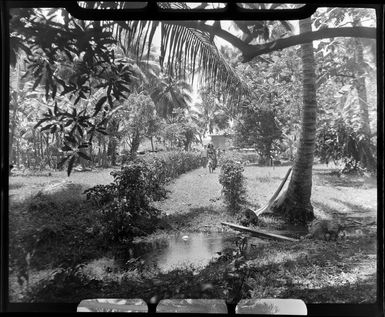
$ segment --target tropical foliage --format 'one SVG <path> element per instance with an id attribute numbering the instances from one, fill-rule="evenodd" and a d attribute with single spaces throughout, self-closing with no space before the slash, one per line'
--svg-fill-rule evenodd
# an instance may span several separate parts
<path id="1" fill-rule="evenodd" d="M 360 164 L 371 171 L 375 171 L 374 138 L 369 122 L 370 112 L 367 106 L 370 96 L 366 93 L 367 79 L 373 71 L 374 57 L 364 60 L 364 48 L 368 47 L 367 52 L 374 52 L 370 40 L 375 37 L 374 24 L 365 23 L 366 19 L 374 21 L 373 10 L 358 9 L 324 8 L 315 12 L 311 26 L 298 35 L 292 22 L 248 22 L 236 21 L 227 25 L 222 22 L 196 21 L 156 21 L 86 22 L 75 19 L 63 10 L 13 9 L 11 23 L 11 63 L 16 66 L 14 79 L 19 82 L 11 89 L 14 110 L 11 116 L 16 121 L 22 100 L 18 95 L 21 91 L 22 77 L 33 84 L 28 89 L 41 92 L 41 97 L 48 110 L 34 118 L 36 127 L 41 127 L 30 140 L 37 157 L 48 154 L 49 134 L 61 149 L 54 165 L 61 167 L 66 163 L 68 174 L 76 163 L 84 165 L 95 157 L 104 167 L 108 161 L 115 165 L 117 159 L 116 150 L 124 139 L 119 130 L 118 109 L 133 91 L 150 96 L 155 105 L 156 115 L 166 120 L 167 124 L 151 124 L 151 129 L 145 133 L 152 142 L 156 139 L 171 147 L 191 148 L 192 143 L 201 141 L 207 132 L 224 129 L 233 122 L 241 122 L 245 104 L 251 109 L 269 109 L 271 123 L 274 117 L 277 132 L 275 142 L 279 152 L 286 151 L 286 156 L 304 159 L 297 145 L 301 140 L 300 126 L 309 124 L 302 118 L 310 107 L 310 98 L 300 102 L 301 84 L 306 78 L 299 72 L 301 63 L 296 45 L 310 43 L 317 40 L 315 62 L 307 60 L 306 69 L 316 68 L 315 88 L 327 92 L 326 87 L 339 80 L 345 88 L 350 85 L 355 93 L 342 96 L 345 109 L 351 108 L 345 123 L 357 123 L 355 132 Z M 194 108 L 190 106 L 191 87 L 188 83 L 194 84 L 194 77 L 200 80 L 202 102 Z M 323 103 L 331 106 L 333 102 L 330 94 L 322 93 L 316 112 L 321 122 L 324 110 L 331 111 Z M 21 153 L 20 142 L 15 142 L 16 136 L 21 137 L 14 124 L 10 130 L 13 153 Z M 239 51 L 239 56 L 230 49 L 218 48 L 217 38 L 227 41 Z M 191 8 L 189 3 L 160 3 L 161 8 Z M 136 153 L 138 142 L 131 142 L 127 135 L 129 151 Z M 303 95 L 310 95 L 310 85 L 303 85 Z M 266 156 L 272 142 L 265 139 Z M 113 7 L 130 5 L 116 2 L 108 4 Z M 99 3 L 82 3 L 83 7 L 98 6 Z M 306 192 L 311 192 L 310 182 L 306 182 Z M 347 51 L 348 46 L 355 48 L 353 55 Z M 303 132 L 302 137 L 313 139 L 307 132 Z M 286 7 L 280 4 L 272 4 L 273 8 Z M 154 45 L 159 47 L 158 51 L 153 50 Z M 311 197 L 302 194 L 295 197 Z M 355 37 L 349 43 L 348 37 Z M 41 31 L 47 35 L 43 39 Z M 295 180 L 291 184 L 303 181 Z"/>
<path id="2" fill-rule="evenodd" d="M 320 8 L 311 18 L 298 21 L 254 21 L 167 20 L 163 21 L 80 21 L 63 9 L 11 9 L 9 162 L 17 167 L 49 169 L 44 177 L 22 178 L 38 186 L 76 170 L 71 177 L 84 185 L 63 182 L 72 190 L 47 194 L 47 187 L 22 202 L 15 200 L 29 193 L 25 184 L 13 176 L 10 197 L 10 269 L 13 298 L 30 301 L 76 301 L 87 296 L 118 298 L 124 293 L 153 302 L 166 297 L 189 298 L 200 297 L 223 298 L 234 304 L 243 297 L 295 297 L 313 301 L 333 300 L 367 302 L 375 297 L 375 208 L 372 204 L 375 180 L 367 172 L 376 173 L 377 119 L 375 20 L 373 10 L 354 8 Z M 315 241 L 315 236 L 296 242 L 272 242 L 255 248 L 246 238 L 235 239 L 235 248 L 224 249 L 216 259 L 199 272 L 188 268 L 161 274 L 157 266 L 135 257 L 142 251 L 138 245 L 158 247 L 158 238 L 185 231 L 220 231 L 223 220 L 275 230 L 290 228 L 289 222 L 303 225 L 299 232 L 291 232 L 296 238 L 306 230 L 305 224 L 320 214 L 331 218 L 331 227 L 340 225 L 333 219 L 344 216 L 349 208 L 352 216 L 362 219 L 362 210 L 369 220 L 360 224 L 364 231 L 352 233 L 343 241 Z M 220 177 L 202 170 L 199 152 L 210 134 L 223 134 L 227 138 L 234 137 L 235 145 L 254 149 L 229 148 L 219 153 Z M 256 211 L 274 210 L 276 214 L 261 214 L 258 218 L 247 206 L 259 208 L 285 173 L 292 175 L 286 190 L 279 196 L 277 191 L 265 206 Z M 139 5 L 132 2 L 81 2 L 82 7 L 123 8 Z M 200 10 L 222 4 L 160 3 L 160 9 L 196 7 Z M 318 159 L 322 163 L 335 162 L 340 171 L 313 173 L 313 162 Z M 95 279 L 90 272 L 100 257 L 112 257 L 110 262 Z M 274 9 L 293 7 L 298 5 L 244 3 L 243 8 Z M 272 156 L 285 167 L 260 167 L 261 159 Z M 109 183 L 107 167 L 112 169 L 113 182 Z M 164 201 L 170 188 L 174 196 Z M 316 261 L 321 269 L 314 273 Z M 86 200 L 82 197 L 87 182 Z M 198 169 L 181 178 L 177 176 Z M 339 287 L 329 286 L 337 280 Z M 330 185 L 340 186 L 337 192 Z M 356 198 L 357 193 L 369 196 Z M 41 275 L 51 273 L 45 280 Z M 329 231 L 319 236 L 326 238 Z"/>

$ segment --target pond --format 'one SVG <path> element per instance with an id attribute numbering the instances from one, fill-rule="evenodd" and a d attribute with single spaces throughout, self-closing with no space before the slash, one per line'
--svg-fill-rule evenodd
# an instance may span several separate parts
<path id="1" fill-rule="evenodd" d="M 125 252 L 115 256 L 115 260 L 105 258 L 93 261 L 87 265 L 90 270 L 94 272 L 101 272 L 105 266 L 123 269 L 130 269 L 130 262 L 134 263 L 141 260 L 146 265 L 151 267 L 155 265 L 160 271 L 167 272 L 176 268 L 189 267 L 193 267 L 197 269 L 207 266 L 211 260 L 220 257 L 218 253 L 229 247 L 236 248 L 235 241 L 244 235 L 229 232 L 211 233 L 182 233 L 168 236 L 168 237 L 150 242 L 141 242 L 135 243 L 133 248 L 129 249 Z M 256 245 L 262 243 L 267 243 L 267 240 L 263 240 L 253 237 L 248 236 L 248 247 L 252 244 Z"/>
<path id="2" fill-rule="evenodd" d="M 235 247 L 235 240 L 239 238 L 240 234 L 228 233 L 186 233 L 184 234 L 178 234 L 171 236 L 164 240 L 150 246 L 150 250 L 146 250 L 146 246 L 138 244 L 134 251 L 134 255 L 135 257 L 139 256 L 147 263 L 155 262 L 160 270 L 165 272 L 181 266 L 190 265 L 197 268 L 206 266 L 213 259 L 219 256 L 217 252 L 219 252 L 229 247 Z"/>

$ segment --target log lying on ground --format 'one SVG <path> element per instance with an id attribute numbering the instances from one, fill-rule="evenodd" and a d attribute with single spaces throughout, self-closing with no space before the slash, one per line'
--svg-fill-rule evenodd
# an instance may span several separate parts
<path id="1" fill-rule="evenodd" d="M 300 241 L 297 239 L 288 237 L 280 235 L 257 230 L 246 227 L 231 223 L 225 222 L 221 222 L 222 225 L 225 225 L 230 227 L 236 230 L 249 232 L 260 237 L 265 238 L 270 238 L 278 240 L 291 241 L 295 242 Z"/>
<path id="2" fill-rule="evenodd" d="M 254 213 L 258 216 L 263 213 L 265 212 L 269 212 L 271 207 L 279 194 L 281 191 L 289 176 L 292 169 L 292 167 L 290 167 L 285 176 L 285 177 L 276 191 L 270 199 L 267 204 L 262 207 L 259 209 L 254 211 Z"/>

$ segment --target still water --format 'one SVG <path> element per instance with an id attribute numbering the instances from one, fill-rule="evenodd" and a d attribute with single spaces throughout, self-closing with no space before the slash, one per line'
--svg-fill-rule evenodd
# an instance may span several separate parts
<path id="1" fill-rule="evenodd" d="M 235 248 L 235 240 L 240 238 L 240 234 L 230 233 L 183 233 L 167 237 L 167 239 L 153 243 L 149 246 L 138 244 L 134 249 L 134 256 L 139 256 L 147 263 L 155 262 L 161 271 L 168 271 L 178 267 L 191 266 L 197 268 L 201 268 L 209 264 L 210 260 L 214 259 L 219 256 L 217 252 L 220 252 L 228 247 Z M 264 241 L 255 238 L 251 238 L 254 243 L 263 243 Z"/>
<path id="2" fill-rule="evenodd" d="M 227 248 L 236 249 L 235 241 L 246 235 L 228 232 L 214 233 L 186 233 L 188 232 L 170 236 L 150 242 L 145 242 L 135 243 L 132 249 L 118 255 L 115 255 L 115 259 L 109 258 L 104 258 L 92 261 L 87 266 L 87 270 L 91 274 L 99 276 L 103 275 L 106 267 L 115 268 L 119 271 L 123 269 L 130 269 L 127 263 L 133 260 L 142 260 L 145 265 L 150 267 L 154 265 L 162 272 L 167 272 L 176 268 L 191 267 L 198 269 L 202 268 L 208 265 L 211 260 L 215 260 L 220 255 L 216 252 L 220 252 Z M 248 236 L 248 247 L 262 243 L 267 243 L 267 241 Z"/>
<path id="3" fill-rule="evenodd" d="M 159 269 L 163 271 L 167 271 L 178 267 L 182 267 L 186 265 L 191 265 L 195 267 L 205 267 L 211 260 L 219 255 L 217 253 L 228 247 L 234 246 L 234 240 L 237 236 L 233 234 L 208 233 L 187 233 L 172 236 L 167 239 L 164 244 L 150 252 L 143 254 L 141 258 L 147 262 L 155 261 Z"/>

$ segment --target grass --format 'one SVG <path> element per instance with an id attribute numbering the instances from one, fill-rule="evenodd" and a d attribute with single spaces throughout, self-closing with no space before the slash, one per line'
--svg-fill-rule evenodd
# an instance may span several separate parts
<path id="1" fill-rule="evenodd" d="M 375 301 L 376 287 L 376 252 L 377 191 L 375 179 L 367 176 L 338 176 L 332 169 L 318 164 L 314 169 L 312 201 L 316 218 L 356 221 L 363 224 L 361 228 L 353 228 L 344 240 L 336 241 L 302 240 L 297 243 L 271 241 L 249 249 L 246 259 L 249 275 L 241 291 L 244 298 L 276 297 L 281 298 L 302 298 L 308 303 L 369 303 Z M 227 298 L 230 285 L 224 275 L 234 257 L 213 262 L 204 269 L 198 272 L 191 269 L 179 269 L 163 275 L 153 269 L 139 268 L 135 271 L 127 271 L 113 268 L 111 272 L 90 270 L 103 258 L 113 257 L 113 251 L 102 250 L 96 245 L 95 233 L 87 232 L 87 225 L 92 223 L 92 208 L 74 201 L 72 205 L 55 207 L 57 211 L 52 213 L 52 224 L 58 224 L 56 238 L 50 237 L 51 244 L 46 244 L 34 256 L 38 260 L 30 270 L 30 292 L 18 285 L 15 273 L 10 275 L 12 299 L 16 301 L 25 300 L 54 299 L 64 302 L 78 301 L 87 297 L 140 297 L 148 300 L 155 295 L 161 298 Z M 236 216 L 228 214 L 222 201 L 221 188 L 218 181 L 219 169 L 212 174 L 205 169 L 198 169 L 178 177 L 168 185 L 169 197 L 153 204 L 163 212 L 164 220 L 169 226 L 137 241 L 154 241 L 175 232 L 214 231 L 232 230 L 219 225 L 221 221 L 237 222 Z M 37 192 L 45 183 L 66 178 L 64 171 L 50 176 L 30 177 L 20 176 L 10 177 L 10 217 L 14 225 L 32 233 L 39 220 L 30 223 L 31 227 L 21 222 L 31 201 L 30 195 Z M 258 208 L 266 203 L 279 185 L 287 170 L 287 166 L 271 167 L 246 166 L 244 173 L 247 183 L 247 198 L 251 206 Z M 76 172 L 69 178 L 72 182 L 81 184 L 85 187 L 112 182 L 109 169 L 93 172 Z M 62 272 L 56 266 L 76 249 L 80 256 L 78 262 L 90 263 L 83 269 Z M 270 215 L 262 215 L 258 226 L 270 232 L 277 230 L 298 230 L 288 226 L 279 219 Z M 109 267 L 109 263 L 106 259 L 102 266 Z M 57 270 L 55 276 L 49 275 Z"/>
<path id="2" fill-rule="evenodd" d="M 115 169 L 110 168 L 108 169 L 98 169 L 94 171 L 89 171 L 81 172 L 73 171 L 70 177 L 68 177 L 66 171 L 56 171 L 50 172 L 52 176 L 47 176 L 47 172 L 41 172 L 43 176 L 36 175 L 25 175 L 9 176 L 9 191 L 10 207 L 14 203 L 20 202 L 27 198 L 29 198 L 35 194 L 48 183 L 53 182 L 60 181 L 67 179 L 76 184 L 82 185 L 87 188 L 100 184 L 108 184 L 112 182 L 113 178 L 109 173 Z"/>

